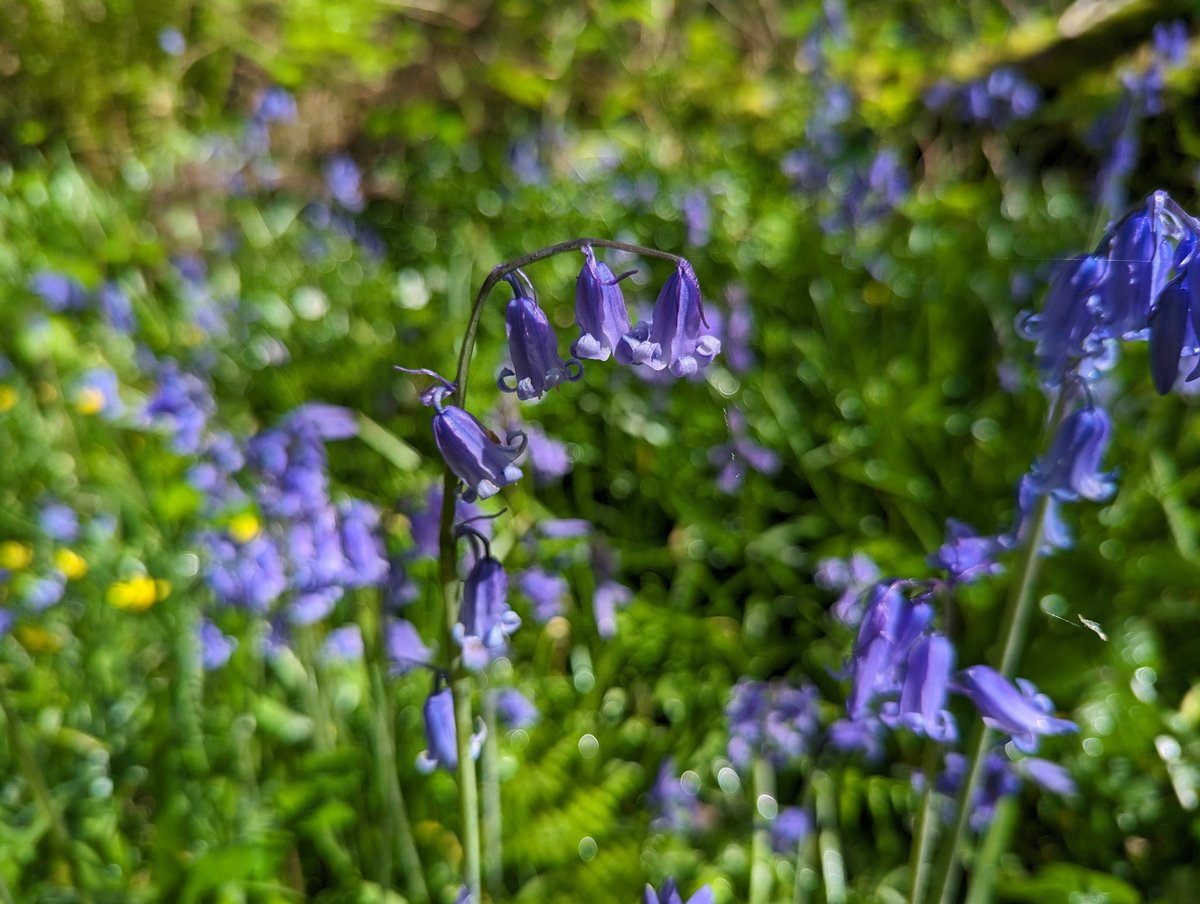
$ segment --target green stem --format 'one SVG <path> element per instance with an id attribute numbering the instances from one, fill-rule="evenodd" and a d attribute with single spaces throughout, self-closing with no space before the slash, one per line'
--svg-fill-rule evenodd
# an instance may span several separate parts
<path id="1" fill-rule="evenodd" d="M 496 689 L 490 688 L 484 694 L 482 704 L 484 724 L 486 733 L 481 756 L 483 819 L 485 831 L 484 836 L 484 871 L 488 890 L 493 899 L 500 900 L 504 897 L 503 876 L 502 824 L 502 804 L 500 792 Z"/>
<path id="2" fill-rule="evenodd" d="M 845 870 L 837 824 L 837 812 L 836 789 L 832 777 L 822 771 L 813 775 L 818 833 L 818 843 L 821 872 L 827 904 L 845 904 L 847 896 Z"/>
<path id="3" fill-rule="evenodd" d="M 764 812 L 765 808 L 773 807 L 777 811 L 777 807 L 774 771 L 769 761 L 761 757 L 755 757 L 753 768 L 754 826 L 752 840 L 752 856 L 748 904 L 765 904 L 770 898 L 772 879 L 772 858 L 769 833 L 770 818 Z"/>
<path id="4" fill-rule="evenodd" d="M 916 843 L 913 849 L 910 866 L 911 884 L 909 900 L 911 904 L 923 904 L 931 862 L 931 849 L 936 830 L 935 793 L 933 788 L 940 748 L 935 742 L 927 741 L 925 749 L 923 769 L 926 786 L 924 791 L 915 829 Z"/>
<path id="5" fill-rule="evenodd" d="M 68 880 L 72 888 L 78 892 L 80 900 L 88 904 L 92 899 L 89 891 L 82 883 L 84 872 L 72 846 L 69 834 L 61 814 L 53 801 L 47 783 L 29 744 L 15 710 L 8 695 L 7 687 L 0 680 L 0 708 L 3 712 L 11 746 L 37 803 L 50 823 L 52 841 L 66 865 Z"/>
<path id="6" fill-rule="evenodd" d="M 1008 848 L 1019 815 L 1016 799 L 1007 796 L 997 803 L 996 810 L 972 870 L 965 904 L 990 904 L 993 898 L 995 879 L 1000 859 Z"/>

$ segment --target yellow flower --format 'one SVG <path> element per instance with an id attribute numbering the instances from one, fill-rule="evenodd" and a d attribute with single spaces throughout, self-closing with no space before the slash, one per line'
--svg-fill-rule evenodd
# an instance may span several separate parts
<path id="1" fill-rule="evenodd" d="M 33 551 L 30 544 L 17 541 L 6 541 L 0 544 L 0 567 L 15 571 L 27 567 L 33 559 Z"/>
<path id="2" fill-rule="evenodd" d="M 54 557 L 57 568 L 70 580 L 75 580 L 84 576 L 88 570 L 88 564 L 81 556 L 69 549 L 56 550 Z"/>
<path id="3" fill-rule="evenodd" d="M 93 387 L 86 387 L 81 389 L 76 393 L 75 406 L 78 412 L 85 415 L 91 415 L 100 412 L 105 407 L 105 397 L 101 391 Z"/>
<path id="4" fill-rule="evenodd" d="M 31 624 L 22 624 L 15 629 L 14 634 L 22 645 L 31 652 L 56 652 L 62 647 L 62 638 L 56 634 L 42 627 Z"/>
<path id="5" fill-rule="evenodd" d="M 260 524 L 257 518 L 251 513 L 244 513 L 236 516 L 229 522 L 229 533 L 239 544 L 244 544 L 255 538 L 260 533 Z"/>
<path id="6" fill-rule="evenodd" d="M 0 387 L 0 413 L 6 412 L 12 409 L 15 405 L 18 397 L 16 391 L 10 387 L 5 385 Z"/>
<path id="7" fill-rule="evenodd" d="M 170 583 L 164 580 L 156 580 L 147 576 L 138 576 L 127 581 L 117 582 L 110 586 L 107 593 L 107 599 L 110 604 L 119 609 L 139 612 L 147 609 L 156 602 L 166 597 L 170 591 Z"/>

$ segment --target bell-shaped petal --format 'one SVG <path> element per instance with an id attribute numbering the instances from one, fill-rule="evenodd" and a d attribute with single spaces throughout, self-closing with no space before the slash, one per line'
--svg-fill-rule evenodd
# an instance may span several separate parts
<path id="1" fill-rule="evenodd" d="M 506 306 L 505 318 L 512 368 L 502 369 L 498 382 L 499 387 L 506 392 L 515 392 L 522 401 L 539 398 L 547 391 L 565 381 L 578 380 L 582 375 L 582 366 L 576 358 L 562 361 L 557 350 L 557 337 L 544 312 L 538 304 L 531 289 L 524 288 L 516 279 L 511 279 L 515 297 Z"/>
<path id="2" fill-rule="evenodd" d="M 1098 407 L 1090 406 L 1078 409 L 1066 417 L 1057 432 L 1048 454 L 1035 462 L 1030 477 L 1030 490 L 1039 495 L 1052 492 L 1060 500 L 1071 501 L 1081 498 L 1096 502 L 1106 501 L 1116 489 L 1111 473 L 1102 473 L 1099 469 L 1111 432 L 1111 422 L 1106 412 Z"/>
<path id="3" fill-rule="evenodd" d="M 1179 363 L 1187 336 L 1191 298 L 1186 275 L 1181 275 L 1165 287 L 1149 317 L 1150 337 L 1149 341 L 1151 374 L 1154 387 L 1161 396 L 1169 393 L 1179 372 Z"/>
<path id="4" fill-rule="evenodd" d="M 464 649 L 464 662 L 470 668 L 479 669 L 504 651 L 507 639 L 520 625 L 520 617 L 508 606 L 508 578 L 500 562 L 489 555 L 479 557 L 465 580 L 460 617 L 456 639 Z"/>
<path id="5" fill-rule="evenodd" d="M 453 697 L 450 688 L 446 687 L 433 693 L 428 697 L 424 706 L 425 730 L 428 748 L 418 756 L 417 765 L 421 771 L 430 772 L 438 766 L 452 772 L 456 770 L 458 765 L 458 756 L 456 738 L 456 726 Z"/>
<path id="6" fill-rule="evenodd" d="M 885 705 L 882 719 L 889 725 L 902 725 L 915 733 L 943 743 L 951 743 L 957 740 L 957 730 L 953 715 L 945 708 L 956 652 L 950 641 L 941 634 L 932 634 L 917 641 L 908 656 L 906 672 L 899 702 Z"/>
<path id="7" fill-rule="evenodd" d="M 495 495 L 501 487 L 519 480 L 523 473 L 513 462 L 525 451 L 525 437 L 518 431 L 510 432 L 504 444 L 465 409 L 450 404 L 439 410 L 432 419 L 435 442 L 448 466 L 467 485 L 462 498 L 468 502 Z"/>
<path id="8" fill-rule="evenodd" d="M 959 673 L 955 682 L 954 689 L 966 696 L 974 703 L 985 723 L 991 728 L 1010 734 L 1018 748 L 1026 752 L 1035 752 L 1040 736 L 1079 731 L 1074 722 L 1052 716 L 1053 704 L 1029 682 L 1022 679 L 1015 685 L 994 669 L 983 665 L 975 665 Z"/>
<path id="9" fill-rule="evenodd" d="M 1025 338 L 1036 341 L 1036 354 L 1043 381 L 1050 386 L 1059 385 L 1073 360 L 1091 352 L 1090 337 L 1096 324 L 1093 302 L 1109 271 L 1108 258 L 1102 255 L 1082 255 L 1068 262 L 1060 271 L 1051 286 L 1041 313 L 1023 319 L 1018 325 Z"/>
<path id="10" fill-rule="evenodd" d="M 908 600 L 897 582 L 882 582 L 870 591 L 870 599 L 847 670 L 853 682 L 847 701 L 847 713 L 853 721 L 868 715 L 870 703 L 878 696 L 897 692 L 903 684 L 902 668 L 911 647 L 933 618 L 933 608 L 927 603 Z"/>
<path id="11" fill-rule="evenodd" d="M 631 325 L 623 294 L 616 278 L 606 263 L 596 260 L 592 247 L 585 245 L 583 251 L 585 262 L 577 278 L 575 298 L 576 322 L 580 329 L 580 336 L 572 346 L 572 353 L 580 358 L 604 361 L 619 347 L 622 339 L 630 333 Z"/>
<path id="12" fill-rule="evenodd" d="M 947 519 L 947 542 L 927 559 L 931 566 L 947 571 L 952 582 L 969 583 L 985 575 L 1000 573 L 1004 569 L 995 558 L 1011 547 L 1011 538 L 1004 536 L 980 536 L 966 523 L 953 519 Z"/>
<path id="13" fill-rule="evenodd" d="M 652 353 L 646 364 L 654 370 L 668 369 L 671 374 L 677 377 L 689 376 L 710 363 L 720 350 L 722 342 L 708 332 L 699 284 L 691 265 L 681 260 L 676 269 L 661 290 L 655 305 L 647 337 Z"/>
<path id="14" fill-rule="evenodd" d="M 385 637 L 385 646 L 390 665 L 390 671 L 394 674 L 404 674 L 419 666 L 428 664 L 431 659 L 431 650 L 423 642 L 415 626 L 407 620 L 399 619 L 387 625 Z"/>
<path id="15" fill-rule="evenodd" d="M 529 727 L 536 723 L 540 717 L 537 707 L 519 691 L 513 688 L 507 688 L 500 691 L 496 697 L 496 712 L 500 722 L 510 729 L 520 729 Z"/>

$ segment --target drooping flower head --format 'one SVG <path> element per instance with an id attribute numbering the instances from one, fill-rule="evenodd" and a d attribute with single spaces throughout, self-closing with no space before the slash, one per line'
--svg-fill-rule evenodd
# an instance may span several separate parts
<path id="1" fill-rule="evenodd" d="M 419 666 L 428 664 L 431 658 L 432 652 L 423 642 L 415 626 L 407 620 L 399 619 L 388 624 L 385 634 L 385 646 L 393 674 L 404 674 Z"/>
<path id="2" fill-rule="evenodd" d="M 1111 473 L 1102 473 L 1099 469 L 1111 432 L 1111 421 L 1106 412 L 1098 406 L 1086 406 L 1076 410 L 1066 417 L 1059 428 L 1047 455 L 1036 461 L 1031 472 L 1029 489 L 1039 495 L 1051 493 L 1060 500 L 1071 501 L 1081 498 L 1096 502 L 1104 501 L 1112 495 L 1115 485 Z"/>
<path id="3" fill-rule="evenodd" d="M 470 528 L 459 526 L 458 535 L 468 537 L 476 546 L 476 560 L 465 581 L 459 622 L 455 631 L 455 639 L 463 648 L 463 662 L 468 668 L 480 669 L 506 649 L 507 638 L 520 626 L 521 619 L 508 605 L 508 578 L 501 563 L 492 556 L 486 540 Z"/>
<path id="4" fill-rule="evenodd" d="M 456 722 L 452 692 L 448 686 L 436 690 L 427 698 L 424 708 L 425 729 L 428 748 L 418 755 L 416 765 L 419 770 L 426 773 L 440 767 L 452 772 L 456 771 L 458 766 L 458 755 L 456 739 Z M 469 748 L 472 758 L 477 757 L 485 736 L 482 729 L 472 736 Z"/>
<path id="5" fill-rule="evenodd" d="M 945 708 L 955 659 L 955 651 L 951 642 L 941 634 L 933 633 L 918 640 L 913 646 L 909 654 L 899 701 L 885 703 L 882 713 L 883 721 L 893 727 L 901 726 L 937 742 L 951 743 L 957 740 L 957 729 L 953 715 Z"/>
<path id="6" fill-rule="evenodd" d="M 846 671 L 851 678 L 851 687 L 847 701 L 847 711 L 851 720 L 860 720 L 870 713 L 870 705 L 877 697 L 893 694 L 901 689 L 904 677 L 903 668 L 913 644 L 924 633 L 934 614 L 932 606 L 925 599 L 910 600 L 903 591 L 902 582 L 884 580 L 869 591 L 868 603 Z"/>
<path id="7" fill-rule="evenodd" d="M 1053 703 L 1030 682 L 1020 678 L 1015 685 L 994 669 L 984 665 L 976 665 L 962 671 L 957 676 L 953 688 L 971 700 L 988 726 L 996 730 L 1010 734 L 1017 748 L 1028 753 L 1036 752 L 1040 736 L 1075 732 L 1079 730 L 1075 722 L 1053 716 Z"/>
<path id="8" fill-rule="evenodd" d="M 981 577 L 1002 572 L 1004 568 L 995 559 L 1012 546 L 1011 538 L 1005 535 L 997 536 L 980 536 L 967 524 L 952 518 L 946 520 L 947 540 L 940 548 L 928 557 L 928 562 L 931 566 L 948 571 L 950 581 L 956 583 L 970 583 Z"/>
<path id="9" fill-rule="evenodd" d="M 537 303 L 535 292 L 527 277 L 519 270 L 505 278 L 512 288 L 514 295 L 506 307 L 505 320 L 512 368 L 503 368 L 498 379 L 498 387 L 505 392 L 515 392 L 522 401 L 539 398 L 547 391 L 563 382 L 579 380 L 582 375 L 582 365 L 574 357 L 564 362 L 557 352 L 557 337 L 545 313 Z"/>
<path id="10" fill-rule="evenodd" d="M 582 250 L 585 257 L 585 263 L 577 278 L 575 298 L 576 322 L 581 332 L 579 339 L 572 345 L 572 353 L 580 358 L 603 361 L 620 349 L 622 339 L 631 333 L 631 324 L 619 280 L 605 263 L 597 260 L 590 245 L 585 245 Z"/>
<path id="11" fill-rule="evenodd" d="M 720 351 L 721 341 L 705 331 L 708 326 L 704 313 L 701 293 L 697 278 L 690 264 L 680 260 L 658 296 L 650 324 L 639 324 L 633 335 L 650 343 L 650 356 L 643 362 L 656 371 L 666 369 L 675 377 L 690 376 L 709 364 Z"/>
<path id="12" fill-rule="evenodd" d="M 518 579 L 519 590 L 532 602 L 534 619 L 543 624 L 556 616 L 562 614 L 568 593 L 568 584 L 561 575 L 553 574 L 538 566 L 534 566 L 525 570 Z"/>
<path id="13" fill-rule="evenodd" d="M 497 716 L 502 723 L 510 729 L 516 730 L 529 727 L 536 723 L 540 717 L 539 711 L 533 703 L 519 691 L 514 688 L 506 688 L 498 692 L 496 699 Z"/>

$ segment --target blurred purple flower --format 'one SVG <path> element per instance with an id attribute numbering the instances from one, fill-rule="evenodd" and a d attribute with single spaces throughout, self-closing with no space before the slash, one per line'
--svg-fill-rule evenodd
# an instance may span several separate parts
<path id="1" fill-rule="evenodd" d="M 567 581 L 559 575 L 551 574 L 540 567 L 536 566 L 524 570 L 518 579 L 518 588 L 528 598 L 532 605 L 534 619 L 540 623 L 544 623 L 563 613 L 568 591 Z"/>
<path id="2" fill-rule="evenodd" d="M 178 57 L 183 55 L 187 48 L 186 40 L 181 32 L 177 28 L 170 27 L 159 30 L 157 37 L 158 46 L 170 56 Z"/>
<path id="3" fill-rule="evenodd" d="M 226 635 L 212 622 L 206 618 L 202 618 L 199 623 L 198 632 L 203 667 L 207 671 L 212 671 L 220 668 L 226 664 L 231 657 L 238 644 L 237 639 Z"/>
<path id="4" fill-rule="evenodd" d="M 42 506 L 39 512 L 38 519 L 39 528 L 44 535 L 54 542 L 67 544 L 75 542 L 79 535 L 79 524 L 78 517 L 74 510 L 69 506 L 59 502 L 51 502 Z"/>
<path id="5" fill-rule="evenodd" d="M 359 627 L 355 624 L 349 624 L 330 631 L 326 637 L 321 649 L 321 657 L 327 661 L 338 662 L 347 662 L 360 660 L 363 656 L 364 648 L 363 638 Z"/>
<path id="6" fill-rule="evenodd" d="M 951 518 L 946 521 L 947 542 L 927 558 L 929 565 L 947 572 L 952 583 L 970 583 L 984 576 L 1002 573 L 1004 569 L 1002 565 L 995 561 L 996 557 L 1013 547 L 1012 538 L 1007 536 L 980 536 L 966 523 Z"/>
<path id="7" fill-rule="evenodd" d="M 327 188 L 334 199 L 343 207 L 352 212 L 361 211 L 365 205 L 362 192 L 361 173 L 358 167 L 348 155 L 338 154 L 328 160 L 324 166 L 324 176 Z"/>
<path id="8" fill-rule="evenodd" d="M 598 633 L 602 638 L 609 638 L 615 635 L 617 631 L 616 612 L 631 601 L 633 594 L 629 588 L 613 580 L 604 580 L 597 584 L 593 598 L 593 611 Z"/>
<path id="9" fill-rule="evenodd" d="M 497 717 L 508 728 L 513 730 L 526 728 L 536 724 L 540 717 L 537 707 L 519 691 L 511 687 L 498 691 L 496 698 Z"/>
<path id="10" fill-rule="evenodd" d="M 386 626 L 385 645 L 393 674 L 403 675 L 416 667 L 429 664 L 432 657 L 432 650 L 424 644 L 416 628 L 407 620 L 397 619 Z"/>
<path id="11" fill-rule="evenodd" d="M 113 329 L 123 333 L 131 333 L 136 327 L 132 305 L 128 296 L 116 282 L 106 281 L 100 287 L 97 292 L 97 301 L 100 312 L 104 318 Z"/>
<path id="12" fill-rule="evenodd" d="M 660 831 L 686 831 L 694 827 L 699 813 L 699 802 L 695 794 L 687 788 L 675 772 L 675 762 L 673 757 L 668 756 L 661 764 L 654 784 L 649 793 L 649 800 L 652 814 L 651 827 Z"/>
<path id="13" fill-rule="evenodd" d="M 818 561 L 814 579 L 818 586 L 834 592 L 841 591 L 841 595 L 832 608 L 834 616 L 842 623 L 852 627 L 859 625 L 867 601 L 865 591 L 879 580 L 881 573 L 872 559 L 865 554 L 856 552 L 848 559 L 828 557 Z"/>
<path id="14" fill-rule="evenodd" d="M 79 282 L 64 274 L 53 271 L 39 271 L 29 279 L 29 289 L 41 298 L 50 310 L 56 312 L 78 311 L 84 309 L 88 302 L 87 292 Z"/>
<path id="15" fill-rule="evenodd" d="M 1009 734 L 1017 748 L 1026 753 L 1035 753 L 1041 736 L 1075 732 L 1079 730 L 1076 723 L 1052 716 L 1054 707 L 1049 698 L 1038 692 L 1036 686 L 1024 679 L 1017 679 L 1016 685 L 988 666 L 976 665 L 959 672 L 952 688 L 969 698 L 978 710 L 985 724 L 995 730 Z"/>
<path id="16" fill-rule="evenodd" d="M 776 853 L 784 855 L 795 852 L 800 844 L 813 833 L 814 821 L 810 812 L 800 807 L 785 807 L 780 812 L 769 828 L 772 848 Z"/>

